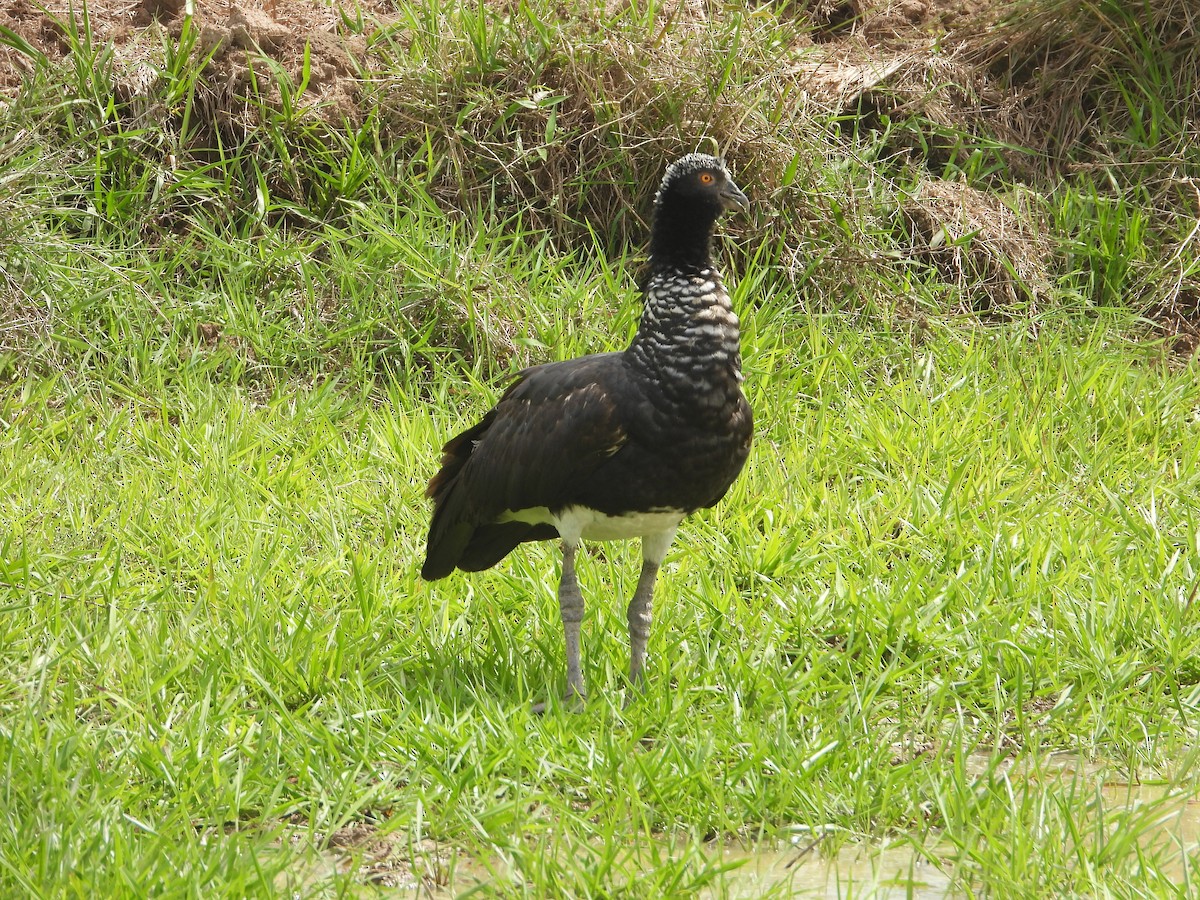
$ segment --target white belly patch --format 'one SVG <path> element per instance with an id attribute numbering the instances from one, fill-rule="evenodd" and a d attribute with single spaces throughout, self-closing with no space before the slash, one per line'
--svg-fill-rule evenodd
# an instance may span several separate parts
<path id="1" fill-rule="evenodd" d="M 686 514 L 681 510 L 671 509 L 611 516 L 583 507 L 568 507 L 556 516 L 545 506 L 512 512 L 505 512 L 500 521 L 519 521 L 534 524 L 554 524 L 563 540 L 576 545 L 580 539 L 596 541 L 620 540 L 673 533 Z"/>

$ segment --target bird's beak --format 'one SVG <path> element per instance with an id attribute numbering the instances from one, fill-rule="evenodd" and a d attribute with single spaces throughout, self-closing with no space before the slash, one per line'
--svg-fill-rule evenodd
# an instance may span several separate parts
<path id="1" fill-rule="evenodd" d="M 745 194 L 731 181 L 728 181 L 719 194 L 724 210 L 739 209 L 744 212 L 749 212 L 749 201 Z"/>

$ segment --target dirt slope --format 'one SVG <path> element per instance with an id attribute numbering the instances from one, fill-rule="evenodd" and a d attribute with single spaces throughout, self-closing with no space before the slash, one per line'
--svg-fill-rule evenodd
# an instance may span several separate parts
<path id="1" fill-rule="evenodd" d="M 362 17 L 368 34 L 373 24 L 386 24 L 394 13 L 386 0 L 328 5 L 310 0 L 219 2 L 215 0 L 194 0 L 194 23 L 204 50 L 213 49 L 212 78 L 217 83 L 244 78 L 248 53 L 258 52 L 278 62 L 293 79 L 299 81 L 306 44 L 310 50 L 310 86 L 340 114 L 355 119 L 356 82 L 365 58 L 363 38 L 345 25 Z M 813 92 L 834 102 L 880 82 L 932 51 L 934 40 L 952 30 L 981 28 L 996 0 L 818 0 L 811 4 L 795 4 L 790 14 L 805 18 L 814 28 L 812 40 L 825 46 L 825 56 L 797 74 Z M 133 70 L 161 45 L 163 30 L 177 38 L 185 15 L 184 0 L 93 0 L 87 6 L 88 22 L 76 24 L 80 30 L 90 27 L 96 45 L 112 42 L 118 66 Z M 0 8 L 0 23 L 55 62 L 66 58 L 71 44 L 66 31 L 71 9 L 82 6 L 69 0 L 49 0 L 44 5 L 33 0 L 14 0 Z M 0 94 L 14 94 L 34 67 L 27 56 L 10 47 L 0 45 Z"/>

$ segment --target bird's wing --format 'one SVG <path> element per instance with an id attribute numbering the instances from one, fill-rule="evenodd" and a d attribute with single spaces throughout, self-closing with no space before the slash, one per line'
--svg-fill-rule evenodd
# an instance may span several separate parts
<path id="1" fill-rule="evenodd" d="M 603 354 L 526 369 L 479 424 L 450 441 L 443 449 L 443 468 L 430 484 L 429 494 L 439 502 L 453 492 L 464 506 L 459 512 L 478 522 L 487 521 L 504 512 L 559 505 L 569 496 L 571 481 L 585 477 L 629 440 L 611 384 L 620 366 L 619 354 Z"/>
<path id="2" fill-rule="evenodd" d="M 553 537 L 554 531 L 543 533 L 544 525 L 504 523 L 506 512 L 558 508 L 572 503 L 572 497 L 604 461 L 618 452 L 630 438 L 620 411 L 631 390 L 620 355 L 613 352 L 525 369 L 480 422 L 444 445 L 440 470 L 429 483 L 427 495 L 435 501 L 422 574 L 427 580 L 443 577 L 460 565 L 473 570 L 490 566 L 523 539 Z"/>

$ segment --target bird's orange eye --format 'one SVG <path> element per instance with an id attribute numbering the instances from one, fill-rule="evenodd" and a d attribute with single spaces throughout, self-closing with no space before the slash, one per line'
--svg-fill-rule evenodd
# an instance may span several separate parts
<path id="1" fill-rule="evenodd" d="M 714 176 L 708 172 L 704 172 L 699 175 L 699 180 L 701 184 L 708 185 L 714 183 Z"/>

